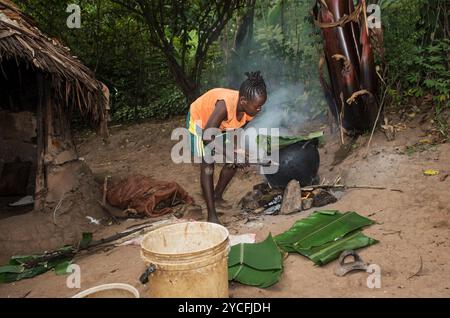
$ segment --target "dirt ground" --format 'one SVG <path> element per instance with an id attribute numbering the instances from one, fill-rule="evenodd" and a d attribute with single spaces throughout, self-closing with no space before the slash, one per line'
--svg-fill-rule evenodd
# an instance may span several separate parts
<path id="1" fill-rule="evenodd" d="M 375 224 L 364 230 L 365 234 L 381 241 L 377 244 L 360 250 L 360 255 L 367 263 L 380 265 L 381 273 L 381 288 L 369 289 L 366 283 L 369 273 L 358 272 L 342 277 L 334 276 L 336 261 L 319 268 L 304 256 L 290 255 L 285 261 L 285 269 L 279 283 L 267 289 L 259 289 L 232 283 L 229 290 L 232 297 L 450 297 L 450 182 L 450 177 L 443 180 L 445 175 L 450 173 L 450 143 L 429 145 L 429 121 L 419 124 L 419 120 L 411 120 L 397 133 L 394 141 L 388 142 L 382 132 L 375 132 L 369 152 L 366 147 L 369 135 L 360 137 L 349 156 L 342 163 L 332 166 L 334 155 L 340 145 L 339 134 L 330 135 L 327 128 L 326 143 L 320 150 L 321 158 L 320 177 L 330 182 L 340 175 L 346 185 L 369 185 L 390 188 L 385 190 L 357 189 L 346 190 L 338 202 L 323 208 L 344 211 L 353 211 L 375 220 Z M 174 164 L 170 158 L 170 149 L 175 142 L 169 139 L 174 127 L 184 127 L 184 118 L 178 118 L 163 123 L 151 122 L 127 126 L 111 127 L 111 138 L 109 144 L 104 144 L 100 138 L 92 133 L 78 137 L 78 151 L 100 181 L 106 175 L 121 177 L 136 173 L 152 176 L 158 179 L 178 182 L 204 207 L 200 191 L 198 166 L 187 164 Z M 139 283 L 138 278 L 145 268 L 140 256 L 138 246 L 124 246 L 77 257 L 74 262 L 81 267 L 81 290 L 107 283 L 127 283 L 137 287 L 142 297 L 146 297 L 146 287 Z M 256 233 L 258 242 L 265 239 L 269 232 L 275 235 L 287 230 L 295 221 L 310 214 L 313 210 L 306 211 L 287 216 L 253 216 L 249 219 L 243 217 L 238 207 L 226 212 L 221 218 L 232 234 L 243 233 Z M 35 278 L 6 285 L 0 285 L 0 297 L 70 297 L 80 290 L 66 288 L 66 277 L 49 272 Z M 243 195 L 263 180 L 254 171 L 238 173 L 225 194 L 225 199 L 237 204 Z M 101 227 L 95 236 L 104 237 L 144 220 L 126 221 L 119 225 Z M 423 169 L 437 169 L 440 173 L 436 176 L 424 176 Z M 2 262 L 7 259 L 7 255 L 0 255 Z M 393 188 L 403 192 L 389 191 Z"/>

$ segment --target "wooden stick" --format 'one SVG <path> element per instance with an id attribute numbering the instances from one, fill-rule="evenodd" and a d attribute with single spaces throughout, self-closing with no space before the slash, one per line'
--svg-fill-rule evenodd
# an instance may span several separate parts
<path id="1" fill-rule="evenodd" d="M 32 260 L 30 264 L 27 263 L 28 266 L 33 266 L 39 261 L 45 260 L 48 261 L 54 260 L 63 257 L 75 257 L 79 252 L 87 250 L 89 254 L 96 251 L 100 248 L 111 247 L 116 247 L 115 244 L 104 245 L 118 240 L 119 240 L 132 235 L 136 233 L 144 230 L 147 228 L 154 227 L 153 231 L 154 230 L 167 224 L 154 224 L 139 226 L 135 228 L 126 230 L 122 232 L 117 233 L 111 236 L 95 241 L 90 242 L 86 247 L 78 249 L 73 249 L 66 251 L 51 252 L 46 255 L 38 260 Z"/>
<path id="2" fill-rule="evenodd" d="M 386 89 L 383 96 L 381 104 L 380 104 L 376 119 L 373 126 L 369 140 L 367 146 L 366 151 L 366 155 L 369 153 L 370 147 L 371 142 L 374 135 L 375 129 L 376 129 L 383 106 L 384 100 L 385 97 L 387 92 L 387 87 Z"/>
<path id="3" fill-rule="evenodd" d="M 327 189 L 334 188 L 353 189 L 369 189 L 384 190 L 388 190 L 392 191 L 401 192 L 403 193 L 403 190 L 390 188 L 377 186 L 362 186 L 354 185 L 350 186 L 344 185 L 315 185 L 311 186 L 307 186 L 302 189 L 306 191 L 317 189 Z"/>
<path id="4" fill-rule="evenodd" d="M 146 228 L 154 226 L 151 224 L 149 225 L 148 225 L 129 230 L 123 232 L 117 233 L 111 236 L 90 243 L 85 249 L 89 249 L 94 247 L 115 241 L 130 235 L 134 233 L 142 230 Z"/>
<path id="5" fill-rule="evenodd" d="M 108 180 L 109 176 L 106 176 L 104 180 L 103 193 L 103 201 L 102 199 L 103 206 L 106 206 L 106 198 L 107 194 Z"/>
<path id="6" fill-rule="evenodd" d="M 140 226 L 136 226 L 135 228 L 128 229 L 122 232 L 117 233 L 109 237 L 104 238 L 99 240 L 100 241 L 91 242 L 87 247 L 87 249 L 89 249 L 97 246 L 116 241 L 123 238 L 131 235 L 147 228 L 153 227 L 153 231 L 168 224 L 171 220 L 167 219 L 168 222 L 158 221 L 160 222 L 154 222 L 150 224 L 145 224 Z"/>
<path id="7" fill-rule="evenodd" d="M 174 204 L 178 190 L 176 190 L 173 197 L 172 202 L 170 207 L 173 207 L 174 205 Z"/>
<path id="8" fill-rule="evenodd" d="M 46 137 L 44 134 L 44 121 L 43 117 L 44 105 L 43 107 L 44 99 L 44 83 L 43 76 L 39 73 L 37 73 L 36 77 L 38 85 L 38 100 L 36 113 L 37 135 L 37 158 L 36 171 L 35 184 L 34 205 L 34 209 L 38 211 L 42 210 L 44 208 L 45 192 L 45 172 L 46 170 L 44 162 L 45 148 L 45 143 Z"/>
<path id="9" fill-rule="evenodd" d="M 115 224 L 119 224 L 120 222 L 118 220 L 107 207 L 107 206 L 102 203 L 104 202 L 102 202 L 98 200 L 99 201 L 97 201 L 102 208 L 108 215 L 112 220 L 113 223 Z"/>
<path id="10" fill-rule="evenodd" d="M 101 206 L 106 213 L 107 211 L 108 216 L 111 218 L 113 223 L 115 224 L 119 224 L 119 222 L 118 220 L 108 208 L 107 209 L 106 201 L 108 186 L 108 179 L 111 177 L 109 176 L 105 176 L 103 188 L 103 195 L 102 202 L 98 201 L 98 202 Z"/>
<path id="11" fill-rule="evenodd" d="M 343 123 L 342 123 L 344 115 L 344 107 L 345 107 L 343 94 L 341 91 L 340 95 L 341 103 L 341 110 L 339 116 L 340 134 L 341 140 L 341 144 L 344 145 L 344 138 Z"/>
<path id="12" fill-rule="evenodd" d="M 369 140 L 367 144 L 366 152 L 366 156 L 368 155 L 370 148 L 370 146 L 375 130 L 379 120 L 380 115 L 384 105 L 386 95 L 388 90 L 388 86 L 387 85 L 383 80 L 381 76 L 377 73 L 378 75 L 385 85 L 385 89 L 381 100 L 379 106 L 379 108 L 375 122 L 373 127 L 371 133 Z"/>

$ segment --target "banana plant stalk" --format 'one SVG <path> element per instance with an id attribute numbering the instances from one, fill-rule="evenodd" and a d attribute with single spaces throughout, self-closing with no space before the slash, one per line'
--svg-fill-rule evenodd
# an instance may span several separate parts
<path id="1" fill-rule="evenodd" d="M 373 53 L 370 42 L 369 31 L 367 22 L 365 0 L 358 0 L 358 6 L 354 6 L 353 0 L 317 0 L 313 12 L 316 24 L 321 28 L 324 45 L 324 59 L 321 60 L 319 68 L 319 77 L 331 112 L 343 130 L 350 134 L 357 135 L 369 130 L 373 127 L 379 107 L 376 97 L 378 92 L 378 80 L 376 72 Z M 326 80 L 322 70 L 323 64 L 327 66 L 330 84 Z"/>

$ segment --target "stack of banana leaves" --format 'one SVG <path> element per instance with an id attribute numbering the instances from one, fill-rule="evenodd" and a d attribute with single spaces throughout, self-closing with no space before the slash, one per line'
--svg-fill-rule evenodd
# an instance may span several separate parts
<path id="1" fill-rule="evenodd" d="M 318 266 L 326 264 L 338 258 L 343 251 L 356 249 L 372 245 L 379 241 L 363 235 L 361 229 L 374 223 L 372 220 L 359 215 L 355 212 L 340 213 L 339 211 L 316 211 L 308 217 L 297 221 L 289 230 L 273 238 L 270 234 L 265 241 L 255 244 L 242 243 L 232 247 L 228 259 L 228 265 L 229 281 L 234 280 L 244 284 L 263 288 L 267 288 L 278 282 L 283 271 L 282 257 L 288 253 L 298 253 L 310 259 Z"/>
<path id="2" fill-rule="evenodd" d="M 336 211 L 316 211 L 309 217 L 298 221 L 287 231 L 279 235 L 274 238 L 280 248 L 289 253 L 298 253 L 307 257 L 313 261 L 316 265 L 324 265 L 338 258 L 341 253 L 346 250 L 353 250 L 378 243 L 378 241 L 366 236 L 361 232 L 361 228 L 375 223 L 371 220 L 359 215 L 355 212 L 347 212 L 343 214 Z"/>
<path id="3" fill-rule="evenodd" d="M 372 128 L 378 114 L 379 104 L 377 100 L 378 90 L 378 78 L 375 65 L 373 52 L 370 41 L 370 31 L 375 36 L 381 34 L 379 30 L 369 27 L 366 13 L 367 9 L 365 0 L 358 0 L 356 8 L 353 0 L 317 0 L 313 11 L 315 18 L 315 23 L 321 30 L 324 43 L 324 55 L 319 62 L 319 76 L 329 108 L 339 125 L 348 132 L 359 134 Z M 324 64 L 328 71 L 329 83 L 323 73 Z"/>
<path id="4" fill-rule="evenodd" d="M 244 284 L 262 288 L 267 288 L 278 282 L 283 271 L 283 254 L 270 234 L 266 240 L 260 243 L 248 244 L 250 243 L 243 243 L 233 246 L 230 251 L 228 259 L 228 277 L 230 281 L 234 280 Z"/>

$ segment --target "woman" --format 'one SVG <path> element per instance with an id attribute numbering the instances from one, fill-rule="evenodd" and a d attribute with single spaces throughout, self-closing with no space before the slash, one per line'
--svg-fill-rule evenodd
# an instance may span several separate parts
<path id="1" fill-rule="evenodd" d="M 187 120 L 188 128 L 191 134 L 191 150 L 194 155 L 202 158 L 200 177 L 202 191 L 206 202 L 208 213 L 208 222 L 219 223 L 216 211 L 216 205 L 226 206 L 223 196 L 225 189 L 235 174 L 236 170 L 239 165 L 233 164 L 225 164 L 221 171 L 219 179 L 215 188 L 213 179 L 214 169 L 214 163 L 205 160 L 205 146 L 212 142 L 214 138 L 210 138 L 204 134 L 205 129 L 214 128 L 219 129 L 225 133 L 230 130 L 234 130 L 242 127 L 250 121 L 261 109 L 267 98 L 266 86 L 264 80 L 259 71 L 255 72 L 246 73 L 247 78 L 241 85 L 239 91 L 222 88 L 216 88 L 208 91 L 191 104 Z"/>

